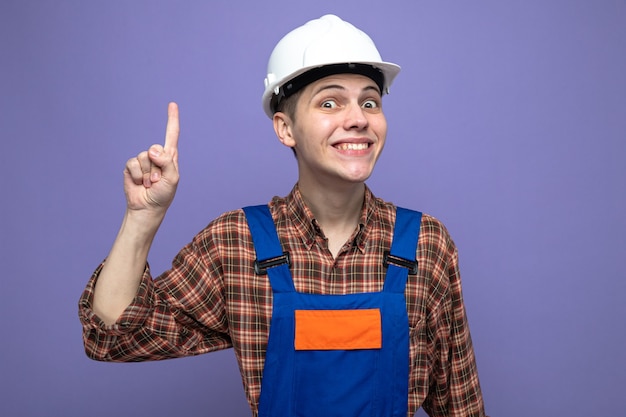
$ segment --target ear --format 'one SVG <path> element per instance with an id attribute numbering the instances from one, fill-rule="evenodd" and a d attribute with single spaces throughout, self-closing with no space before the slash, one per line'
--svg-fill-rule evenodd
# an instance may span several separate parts
<path id="1" fill-rule="evenodd" d="M 283 145 L 293 148 L 296 144 L 293 134 L 293 123 L 290 117 L 286 114 L 282 112 L 276 112 L 273 117 L 273 124 L 275 132 L 278 138 Z"/>

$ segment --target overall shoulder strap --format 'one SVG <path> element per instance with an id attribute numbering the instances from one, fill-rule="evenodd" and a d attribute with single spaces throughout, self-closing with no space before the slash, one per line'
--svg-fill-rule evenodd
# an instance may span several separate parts
<path id="1" fill-rule="evenodd" d="M 243 209 L 251 234 L 257 258 L 254 263 L 255 271 L 258 275 L 263 275 L 268 274 L 272 288 L 275 292 L 288 292 L 295 291 L 289 268 L 290 261 L 288 252 L 283 252 L 268 205 L 246 206 Z"/>
<path id="2" fill-rule="evenodd" d="M 418 264 L 416 258 L 417 246 L 421 222 L 422 213 L 417 211 L 406 209 L 401 207 L 397 207 L 393 238 L 390 251 L 385 253 L 383 262 L 388 269 L 387 277 L 385 281 L 384 290 L 388 290 L 394 292 L 403 292 L 406 284 L 406 277 L 410 274 L 417 274 Z M 403 278 L 392 278 L 393 274 Z"/>

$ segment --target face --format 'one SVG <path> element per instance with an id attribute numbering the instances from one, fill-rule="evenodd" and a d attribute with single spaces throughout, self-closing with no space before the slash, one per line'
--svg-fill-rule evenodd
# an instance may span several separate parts
<path id="1" fill-rule="evenodd" d="M 275 130 L 282 143 L 295 149 L 298 161 L 300 186 L 317 185 L 324 187 L 332 187 L 348 184 L 363 183 L 371 174 L 376 162 L 382 151 L 386 139 L 387 125 L 382 109 L 381 93 L 374 81 L 365 76 L 353 74 L 339 74 L 323 78 L 305 87 L 298 98 L 293 119 L 283 113 L 277 113 L 274 117 Z"/>

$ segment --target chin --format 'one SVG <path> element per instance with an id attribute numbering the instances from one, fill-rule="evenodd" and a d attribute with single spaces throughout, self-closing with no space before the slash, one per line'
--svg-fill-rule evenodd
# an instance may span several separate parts
<path id="1" fill-rule="evenodd" d="M 365 173 L 352 173 L 343 178 L 352 183 L 363 183 L 368 179 L 369 179 L 372 173 L 370 170 L 369 172 Z"/>

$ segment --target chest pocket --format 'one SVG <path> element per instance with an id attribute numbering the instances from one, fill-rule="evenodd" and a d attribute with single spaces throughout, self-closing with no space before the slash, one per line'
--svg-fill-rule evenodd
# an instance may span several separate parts
<path id="1" fill-rule="evenodd" d="M 296 350 L 345 350 L 368 349 L 380 349 L 382 345 L 381 314 L 378 308 L 371 309 L 331 310 L 295 310 L 295 337 L 294 344 Z"/>

